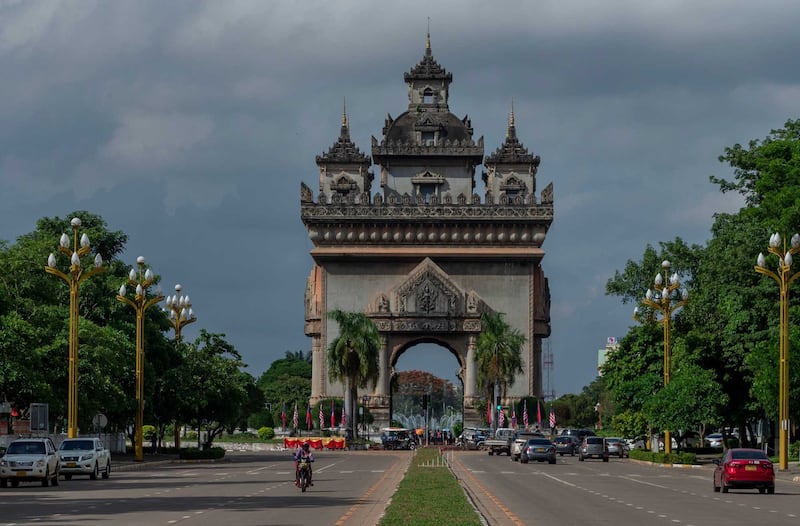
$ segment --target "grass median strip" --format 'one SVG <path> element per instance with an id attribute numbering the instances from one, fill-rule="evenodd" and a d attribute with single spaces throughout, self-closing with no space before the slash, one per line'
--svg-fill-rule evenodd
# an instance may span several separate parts
<path id="1" fill-rule="evenodd" d="M 460 485 L 446 465 L 441 460 L 441 452 L 436 448 L 423 448 L 417 450 L 410 466 L 393 497 L 380 524 L 381 526 L 422 525 L 436 524 L 440 526 L 481 526 L 480 518 L 466 497 Z"/>

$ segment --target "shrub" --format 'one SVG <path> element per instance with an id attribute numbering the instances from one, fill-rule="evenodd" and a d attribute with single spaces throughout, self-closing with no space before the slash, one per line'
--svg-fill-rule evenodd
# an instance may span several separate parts
<path id="1" fill-rule="evenodd" d="M 261 427 L 258 431 L 258 437 L 262 440 L 269 440 L 275 437 L 275 433 L 273 427 Z"/>
<path id="2" fill-rule="evenodd" d="M 798 459 L 800 455 L 800 442 L 794 442 L 789 445 L 789 457 L 792 458 Z"/>
<path id="3" fill-rule="evenodd" d="M 151 441 L 155 438 L 156 430 L 155 426 L 149 425 L 143 425 L 142 430 L 144 440 Z"/>

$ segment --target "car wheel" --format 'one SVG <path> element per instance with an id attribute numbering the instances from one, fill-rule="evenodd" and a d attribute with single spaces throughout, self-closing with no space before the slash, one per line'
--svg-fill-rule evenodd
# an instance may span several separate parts
<path id="1" fill-rule="evenodd" d="M 523 455 L 520 460 L 521 463 L 526 464 L 528 463 L 528 457 Z"/>
<path id="2" fill-rule="evenodd" d="M 110 461 L 108 461 L 102 475 L 103 480 L 104 479 L 108 479 L 110 476 L 111 469 L 111 465 Z"/>
<path id="3" fill-rule="evenodd" d="M 767 488 L 767 493 L 769 494 L 773 494 L 775 493 L 775 489 L 774 486 Z"/>
<path id="4" fill-rule="evenodd" d="M 11 483 L 12 488 L 18 488 L 19 486 L 19 480 L 15 480 L 13 479 L 12 478 Z"/>
<path id="5" fill-rule="evenodd" d="M 722 478 L 720 482 L 721 486 L 721 492 L 723 493 L 727 493 L 729 492 L 729 488 L 727 484 L 726 483 L 724 478 Z"/>
<path id="6" fill-rule="evenodd" d="M 72 474 L 64 474 L 64 480 L 66 481 L 70 481 L 72 478 Z"/>
<path id="7" fill-rule="evenodd" d="M 93 480 L 97 480 L 99 472 L 99 469 L 97 463 L 95 463 L 92 471 L 90 474 L 90 479 Z"/>
<path id="8" fill-rule="evenodd" d="M 713 490 L 716 494 L 716 492 L 720 492 L 720 488 L 717 484 L 716 482 L 716 478 L 714 476 L 713 480 L 712 485 L 713 483 Z"/>
<path id="9" fill-rule="evenodd" d="M 42 487 L 48 487 L 49 485 L 50 479 L 49 468 L 48 468 L 41 482 Z"/>
<path id="10" fill-rule="evenodd" d="M 603 462 L 609 462 L 609 457 L 607 456 L 602 458 Z"/>
<path id="11" fill-rule="evenodd" d="M 584 457 L 582 456 L 583 455 L 579 456 L 579 461 L 583 462 L 584 461 Z"/>
<path id="12" fill-rule="evenodd" d="M 7 479 L 3 478 L 1 479 L 0 480 L 0 488 L 7 488 L 8 483 Z"/>
<path id="13" fill-rule="evenodd" d="M 765 494 L 766 492 L 766 488 L 758 488 L 759 494 Z"/>
<path id="14" fill-rule="evenodd" d="M 556 464 L 556 459 L 554 458 L 550 459 L 549 460 L 549 464 Z"/>
<path id="15" fill-rule="evenodd" d="M 491 448 L 490 450 L 489 448 L 488 453 L 489 456 L 493 456 L 494 454 L 494 452 Z"/>

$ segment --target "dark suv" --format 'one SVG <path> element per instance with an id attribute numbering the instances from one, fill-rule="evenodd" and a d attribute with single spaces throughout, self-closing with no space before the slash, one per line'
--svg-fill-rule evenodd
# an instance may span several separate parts
<path id="1" fill-rule="evenodd" d="M 609 452 L 608 447 L 604 438 L 595 436 L 588 436 L 584 438 L 579 450 L 579 460 L 583 461 L 587 458 L 597 458 L 602 459 L 604 463 L 609 461 Z"/>
<path id="2" fill-rule="evenodd" d="M 559 436 L 570 436 L 574 438 L 579 445 L 585 437 L 590 436 L 595 436 L 595 432 L 590 429 L 582 428 L 567 428 L 569 429 L 564 429 L 560 432 Z"/>

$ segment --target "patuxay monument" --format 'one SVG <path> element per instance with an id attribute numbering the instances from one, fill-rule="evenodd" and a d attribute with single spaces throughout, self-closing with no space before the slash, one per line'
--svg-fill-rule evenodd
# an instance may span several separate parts
<path id="1" fill-rule="evenodd" d="M 329 381 L 326 351 L 339 327 L 325 316 L 332 309 L 366 313 L 380 330 L 379 379 L 366 393 L 376 426 L 389 426 L 391 406 L 391 381 L 398 358 L 408 349 L 420 343 L 434 343 L 450 351 L 457 360 L 464 394 L 463 404 L 464 426 L 481 425 L 482 415 L 475 406 L 487 396 L 476 387 L 475 347 L 483 312 L 504 312 L 506 321 L 527 337 L 523 352 L 524 370 L 507 393 L 505 404 L 525 396 L 542 396 L 542 340 L 550 335 L 550 293 L 542 267 L 544 239 L 553 219 L 553 183 L 536 194 L 539 157 L 530 153 L 517 138 L 512 104 L 505 138 L 494 152 L 484 156 L 484 138 L 474 140 L 471 119 L 458 117 L 449 110 L 450 88 L 453 78 L 434 58 L 428 36 L 422 60 L 403 75 L 408 88 L 407 108 L 395 118 L 386 116 L 380 141 L 373 136 L 371 159 L 353 143 L 345 111 L 338 138 L 330 149 L 315 159 L 319 170 L 318 189 L 301 184 L 301 217 L 313 246 L 310 253 L 313 260 L 305 295 L 305 334 L 312 338 L 312 403 L 325 398 L 343 396 L 343 385 Z M 484 196 L 474 191 L 477 166 L 483 166 Z"/>

